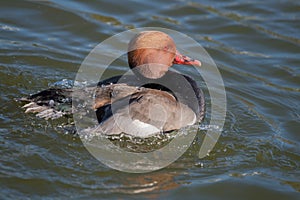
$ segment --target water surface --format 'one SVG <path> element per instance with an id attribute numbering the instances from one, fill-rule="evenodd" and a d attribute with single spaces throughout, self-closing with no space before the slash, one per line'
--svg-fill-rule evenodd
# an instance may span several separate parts
<path id="1" fill-rule="evenodd" d="M 0 166 L 1 199 L 80 198 L 98 199 L 155 198 L 180 199 L 184 198 L 207 199 L 299 199 L 300 191 L 300 135 L 300 92 L 300 2 L 287 0 L 277 1 L 243 1 L 239 0 L 223 1 L 216 0 L 190 1 L 181 0 L 173 1 L 61 1 L 57 0 L 41 1 L 12 1 L 2 1 L 0 8 L 0 89 L 1 93 L 0 134 L 1 161 Z M 46 121 L 31 115 L 25 115 L 19 104 L 12 99 L 45 89 L 52 83 L 66 79 L 73 80 L 82 61 L 97 44 L 109 37 L 122 31 L 146 26 L 156 26 L 177 30 L 195 39 L 207 50 L 216 63 L 222 75 L 226 87 L 228 108 L 225 126 L 219 141 L 209 156 L 202 159 L 197 158 L 199 146 L 196 141 L 179 160 L 162 170 L 146 174 L 130 174 L 116 171 L 103 165 L 88 153 L 78 137 L 65 133 L 57 126 L 58 122 Z M 112 76 L 127 70 L 126 61 L 115 63 L 107 76 Z M 206 134 L 204 129 L 200 134 Z M 204 93 L 208 93 L 204 86 Z"/>

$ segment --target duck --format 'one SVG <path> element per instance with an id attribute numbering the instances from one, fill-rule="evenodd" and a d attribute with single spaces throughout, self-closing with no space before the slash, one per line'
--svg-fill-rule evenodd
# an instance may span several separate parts
<path id="1" fill-rule="evenodd" d="M 95 85 L 81 89 L 52 87 L 34 94 L 19 99 L 17 100 L 26 104 L 21 108 L 25 108 L 25 113 L 36 113 L 36 116 L 47 120 L 65 117 L 72 117 L 76 109 L 72 108 L 72 100 L 74 103 L 74 97 L 81 102 L 85 101 L 87 96 L 93 96 L 93 101 L 90 105 L 96 114 L 97 121 L 98 125 L 97 129 L 101 130 L 101 134 L 110 135 L 116 135 L 124 133 L 134 136 L 143 138 L 152 136 L 158 133 L 166 133 L 178 130 L 189 125 L 199 124 L 203 121 L 205 114 L 205 99 L 203 91 L 198 86 L 195 80 L 189 76 L 170 69 L 174 65 L 186 65 L 201 66 L 201 62 L 184 55 L 179 52 L 172 37 L 165 33 L 160 31 L 143 31 L 138 33 L 129 41 L 127 57 L 129 67 L 133 74 L 115 76 L 99 82 Z"/>

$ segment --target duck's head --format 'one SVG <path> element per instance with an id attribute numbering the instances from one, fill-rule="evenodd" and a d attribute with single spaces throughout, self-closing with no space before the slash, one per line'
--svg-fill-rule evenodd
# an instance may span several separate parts
<path id="1" fill-rule="evenodd" d="M 201 62 L 190 58 L 181 54 L 176 50 L 176 46 L 173 40 L 170 36 L 165 33 L 158 31 L 145 31 L 138 34 L 130 41 L 128 49 L 128 61 L 130 68 L 135 70 L 142 75 L 147 78 L 156 79 L 162 77 L 168 70 L 173 64 L 192 65 L 201 66 Z"/>

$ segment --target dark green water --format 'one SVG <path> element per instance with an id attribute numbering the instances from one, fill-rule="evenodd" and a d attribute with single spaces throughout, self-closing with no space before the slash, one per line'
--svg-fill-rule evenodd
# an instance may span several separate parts
<path id="1" fill-rule="evenodd" d="M 0 103 L 1 107 L 0 120 L 0 147 L 1 151 L 0 176 L 0 199 L 65 199 L 69 198 L 106 199 L 148 198 L 181 199 L 185 198 L 208 199 L 300 199 L 300 192 L 300 56 L 300 1 L 244 1 L 239 0 L 225 1 L 210 0 L 198 1 L 127 1 L 15 1 L 1 1 L 0 8 Z M 228 109 L 224 130 L 217 144 L 209 156 L 201 160 L 197 158 L 198 145 L 194 144 L 179 160 L 162 170 L 146 174 L 132 174 L 115 171 L 101 164 L 86 150 L 78 137 L 62 133 L 56 122 L 42 120 L 32 115 L 25 115 L 17 102 L 13 98 L 23 96 L 47 88 L 49 84 L 65 79 L 74 79 L 81 62 L 96 45 L 105 39 L 121 31 L 146 26 L 157 26 L 176 30 L 186 34 L 198 41 L 209 53 L 216 63 L 223 77 L 226 89 Z M 127 69 L 125 63 L 115 64 L 111 76 Z"/>

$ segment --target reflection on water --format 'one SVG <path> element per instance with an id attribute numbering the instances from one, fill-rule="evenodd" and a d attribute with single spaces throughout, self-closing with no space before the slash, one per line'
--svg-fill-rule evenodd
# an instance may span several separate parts
<path id="1" fill-rule="evenodd" d="M 299 150 L 300 108 L 299 55 L 300 49 L 299 2 L 286 0 L 275 2 L 270 0 L 264 1 L 248 2 L 236 0 L 226 1 L 189 1 L 181 0 L 169 2 L 153 1 L 92 1 L 52 1 L 3 1 L 0 8 L 0 30 L 1 34 L 0 63 L 0 88 L 1 92 L 0 135 L 1 160 L 0 164 L 1 182 L 0 199 L 14 199 L 19 196 L 31 198 L 81 198 L 86 197 L 90 199 L 109 198 L 184 198 L 229 199 L 236 198 L 261 199 L 299 199 L 300 154 Z M 217 144 L 207 157 L 199 159 L 197 154 L 207 129 L 218 127 L 207 127 L 209 123 L 210 109 L 199 134 L 187 152 L 176 162 L 162 170 L 146 174 L 127 174 L 110 169 L 100 163 L 87 152 L 79 138 L 65 132 L 72 132 L 72 128 L 65 125 L 66 120 L 48 121 L 42 120 L 32 115 L 24 115 L 19 103 L 13 101 L 14 98 L 37 92 L 56 82 L 66 79 L 73 80 L 82 61 L 95 45 L 114 34 L 132 28 L 145 26 L 158 26 L 179 31 L 190 36 L 203 45 L 217 64 L 225 83 L 228 109 L 224 130 Z M 113 64 L 107 74 L 107 78 L 126 71 L 126 60 L 122 58 Z M 205 84 L 198 80 L 206 94 L 208 107 L 210 107 L 210 97 Z M 184 72 L 191 75 L 193 71 L 186 67 Z"/>

